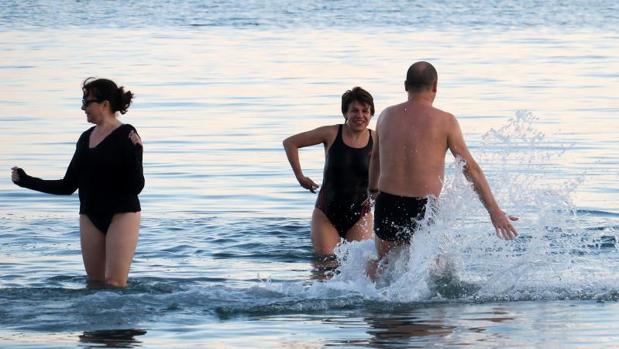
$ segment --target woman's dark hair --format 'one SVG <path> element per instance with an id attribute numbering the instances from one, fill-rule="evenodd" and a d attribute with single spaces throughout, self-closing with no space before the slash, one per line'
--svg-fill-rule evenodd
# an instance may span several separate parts
<path id="1" fill-rule="evenodd" d="M 347 90 L 342 96 L 341 110 L 343 115 L 346 116 L 349 106 L 352 102 L 356 101 L 363 104 L 370 106 L 371 115 L 374 115 L 375 109 L 372 95 L 367 91 L 360 87 L 355 87 L 351 90 Z"/>
<path id="2" fill-rule="evenodd" d="M 124 87 L 118 87 L 115 82 L 108 79 L 97 79 L 93 77 L 85 79 L 82 86 L 83 94 L 83 98 L 86 99 L 89 93 L 98 101 L 103 101 L 107 100 L 110 104 L 112 112 L 120 112 L 121 114 L 125 114 L 131 103 L 133 98 L 133 93 L 130 91 L 124 91 Z"/>

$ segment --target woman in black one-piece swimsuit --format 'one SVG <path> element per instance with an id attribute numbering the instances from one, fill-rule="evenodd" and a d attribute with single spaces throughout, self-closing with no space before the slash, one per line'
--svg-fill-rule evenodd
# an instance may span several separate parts
<path id="1" fill-rule="evenodd" d="M 117 118 L 117 112 L 124 114 L 131 103 L 133 95 L 130 91 L 125 91 L 110 80 L 90 78 L 84 81 L 83 88 L 82 110 L 86 113 L 87 121 L 96 125 L 83 133 L 78 140 L 75 152 L 63 179 L 57 180 L 44 180 L 27 175 L 23 169 L 16 167 L 12 168 L 12 179 L 17 185 L 50 194 L 69 195 L 79 188 L 80 210 L 80 236 L 83 260 L 89 281 L 116 287 L 125 287 L 131 262 L 137 245 L 141 209 L 138 195 L 144 186 L 144 180 L 142 164 L 142 142 L 134 127 L 128 124 L 122 124 Z"/>
<path id="2" fill-rule="evenodd" d="M 303 175 L 299 160 L 298 149 L 304 147 L 322 143 L 325 147 L 325 164 L 322 184 L 312 216 L 311 235 L 315 253 L 321 256 L 332 255 L 336 246 L 341 240 L 354 241 L 372 238 L 372 215 L 367 200 L 368 175 L 369 163 L 373 142 L 372 131 L 368 127 L 369 122 L 375 111 L 372 96 L 360 87 L 355 87 L 342 95 L 342 113 L 346 120 L 345 124 L 324 126 L 313 130 L 297 134 L 286 139 L 283 144 L 289 161 L 300 186 L 313 192 L 319 187 L 311 179 Z"/>

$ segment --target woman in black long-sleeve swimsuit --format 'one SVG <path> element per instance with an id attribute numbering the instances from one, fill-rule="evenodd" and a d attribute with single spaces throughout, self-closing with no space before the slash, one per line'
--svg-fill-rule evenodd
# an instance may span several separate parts
<path id="1" fill-rule="evenodd" d="M 124 114 L 131 103 L 133 95 L 130 91 L 125 91 L 109 79 L 91 79 L 84 80 L 82 107 L 86 114 L 88 122 L 96 125 L 83 132 L 77 143 L 75 152 L 64 177 L 59 180 L 44 180 L 27 175 L 23 169 L 16 167 L 12 168 L 12 179 L 19 186 L 47 193 L 61 195 L 69 195 L 79 188 L 80 210 L 80 236 L 83 260 L 89 281 L 116 287 L 126 286 L 129 269 L 137 245 L 141 209 L 138 195 L 144 187 L 144 180 L 142 164 L 142 142 L 134 127 L 128 124 L 122 124 L 117 118 L 117 112 Z"/>
<path id="2" fill-rule="evenodd" d="M 291 136 L 284 141 L 284 146 L 289 161 L 296 177 L 302 187 L 314 192 L 319 186 L 302 173 L 298 152 L 299 148 L 323 143 L 325 150 L 325 164 L 322 184 L 312 216 L 311 236 L 315 252 L 320 256 L 332 255 L 336 246 L 341 240 L 352 241 L 368 239 L 372 238 L 373 217 L 367 199 L 369 161 L 373 144 L 372 131 L 367 127 L 375 110 L 371 94 L 360 87 L 356 87 L 342 94 L 342 114 L 346 120 L 344 124 L 324 126 L 316 129 Z"/>

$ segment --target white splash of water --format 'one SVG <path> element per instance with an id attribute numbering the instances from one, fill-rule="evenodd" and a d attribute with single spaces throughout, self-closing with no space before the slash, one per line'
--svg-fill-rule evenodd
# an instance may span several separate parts
<path id="1" fill-rule="evenodd" d="M 482 168 L 492 168 L 487 174 L 495 196 L 505 211 L 521 217 L 515 225 L 521 235 L 515 241 L 504 241 L 496 237 L 488 215 L 470 184 L 462 173 L 463 163 L 457 161 L 448 167 L 443 190 L 431 225 L 421 224 L 421 229 L 414 235 L 411 245 L 381 267 L 378 279 L 374 283 L 366 275 L 367 262 L 376 258 L 373 242 L 343 244 L 337 251 L 340 266 L 334 278 L 325 284 L 327 288 L 355 291 L 367 298 L 396 302 L 432 301 L 446 298 L 481 301 L 488 300 L 520 300 L 576 298 L 596 298 L 598 294 L 615 293 L 619 278 L 612 270 L 619 265 L 618 249 L 613 245 L 605 250 L 595 249 L 601 239 L 610 235 L 616 241 L 615 231 L 603 230 L 593 231 L 586 229 L 584 220 L 576 214 L 569 195 L 585 180 L 585 175 L 563 181 L 549 176 L 549 166 L 556 166 L 553 161 L 566 151 L 570 146 L 551 144 L 535 127 L 538 118 L 525 111 L 519 111 L 505 126 L 484 135 L 484 151 L 477 155 Z"/>

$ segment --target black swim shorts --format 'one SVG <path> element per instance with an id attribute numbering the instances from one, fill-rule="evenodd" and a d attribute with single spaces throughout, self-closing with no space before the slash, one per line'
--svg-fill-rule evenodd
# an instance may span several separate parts
<path id="1" fill-rule="evenodd" d="M 383 192 L 381 192 L 376 199 L 374 215 L 374 231 L 376 236 L 381 239 L 386 241 L 403 242 L 409 243 L 418 226 L 418 222 L 424 218 L 428 201 L 428 198 L 410 197 L 398 196 Z"/>

